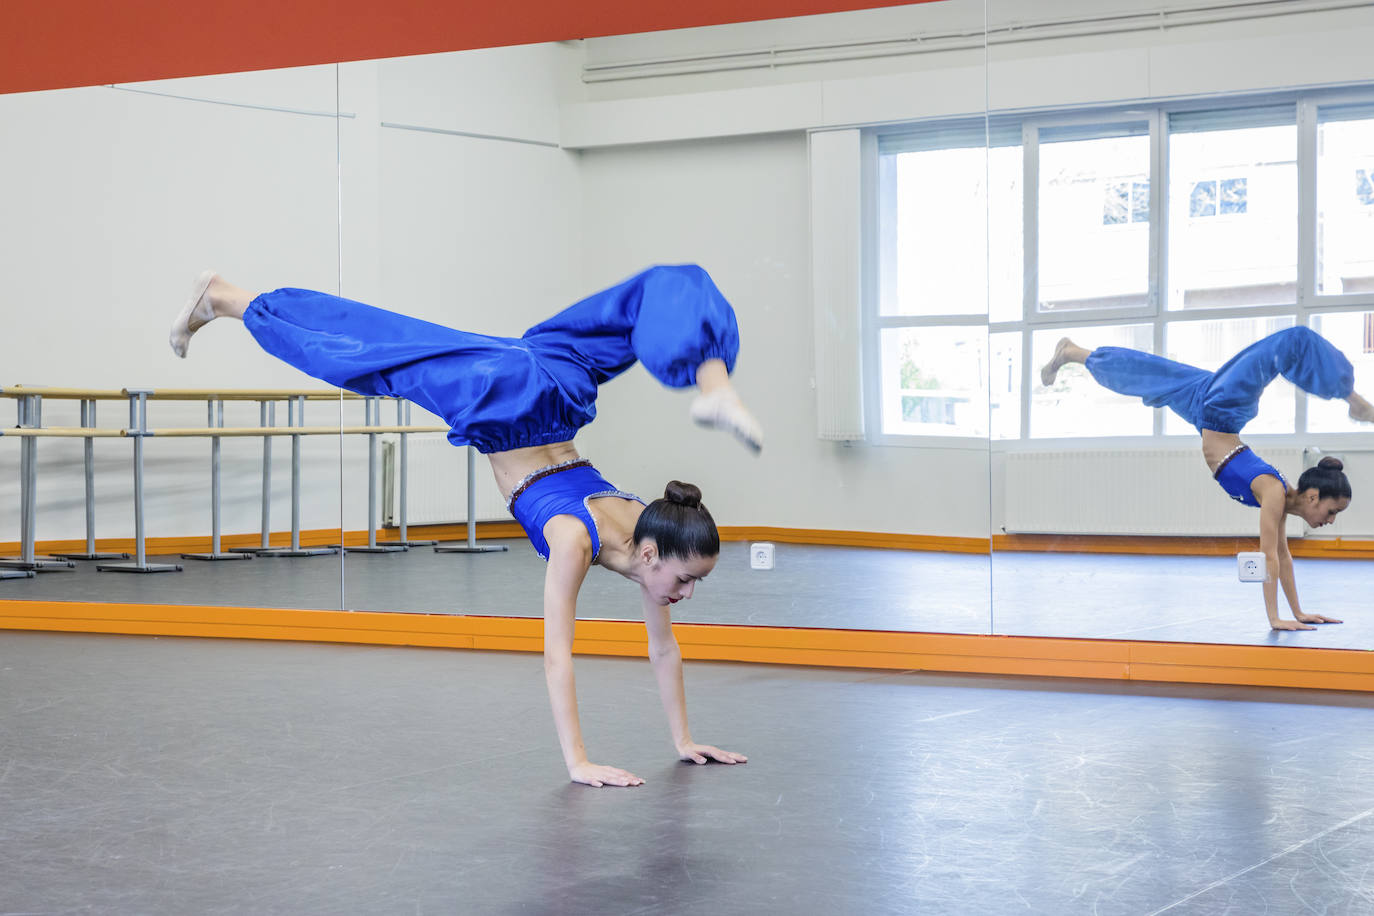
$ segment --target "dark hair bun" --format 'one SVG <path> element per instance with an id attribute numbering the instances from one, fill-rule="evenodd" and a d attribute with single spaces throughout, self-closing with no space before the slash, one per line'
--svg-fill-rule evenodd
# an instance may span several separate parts
<path id="1" fill-rule="evenodd" d="M 1343 463 L 1340 459 L 1333 456 L 1326 456 L 1321 459 L 1316 466 L 1319 468 L 1338 471 L 1343 470 Z"/>
<path id="2" fill-rule="evenodd" d="M 702 493 L 699 488 L 692 484 L 674 480 L 665 485 L 664 498 L 670 502 L 692 508 L 700 506 Z"/>

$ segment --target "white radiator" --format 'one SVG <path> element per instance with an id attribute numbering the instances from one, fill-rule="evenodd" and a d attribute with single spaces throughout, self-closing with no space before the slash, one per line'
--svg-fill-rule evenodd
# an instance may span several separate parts
<path id="1" fill-rule="evenodd" d="M 412 434 L 407 437 L 407 525 L 464 523 L 468 520 L 467 499 L 467 465 L 469 449 L 452 446 L 442 434 Z M 511 521 L 485 456 L 473 453 L 475 467 L 475 521 Z M 394 526 L 399 523 L 400 464 L 399 438 L 394 435 L 383 439 L 384 525 Z"/>
<path id="2" fill-rule="evenodd" d="M 1005 531 L 1011 533 L 1189 536 L 1258 536 L 1256 509 L 1242 506 L 1227 496 L 1212 479 L 1198 447 L 1187 449 L 1097 450 L 1007 453 L 1005 463 Z M 1295 483 L 1304 461 L 1301 448 L 1263 449 L 1261 455 Z M 1303 523 L 1290 516 L 1287 532 L 1292 537 L 1303 536 Z"/>

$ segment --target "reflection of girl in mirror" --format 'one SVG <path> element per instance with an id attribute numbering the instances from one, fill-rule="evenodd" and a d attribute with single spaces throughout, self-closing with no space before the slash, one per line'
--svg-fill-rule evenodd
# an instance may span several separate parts
<path id="1" fill-rule="evenodd" d="M 319 292 L 285 288 L 255 296 L 208 271 L 202 274 L 170 334 L 172 349 L 183 357 L 192 334 L 215 317 L 238 317 L 266 351 L 326 382 L 358 393 L 408 399 L 446 419 L 454 445 L 472 444 L 489 458 L 500 492 L 547 566 L 544 589 L 544 659 L 547 684 L 563 754 L 572 780 L 592 785 L 639 786 L 644 780 L 624 770 L 589 762 L 580 733 L 571 656 L 577 596 L 587 571 L 595 563 L 639 584 L 652 664 L 679 757 L 691 761 L 745 762 L 745 756 L 694 741 L 688 728 L 680 651 L 671 628 L 668 606 L 693 595 L 695 584 L 713 569 L 719 553 L 718 530 L 695 485 L 670 482 L 663 498 L 648 504 L 608 483 L 573 447 L 574 432 L 594 419 L 597 387 L 639 362 L 665 386 L 699 388 L 689 413 L 697 424 L 729 431 L 756 452 L 761 446 L 761 428 L 740 401 L 728 379 L 739 347 L 735 313 L 705 271 L 693 266 L 654 267 L 574 305 L 513 339 L 459 331 Z"/>
<path id="2" fill-rule="evenodd" d="M 1219 485 L 1241 504 L 1260 508 L 1260 541 L 1269 572 L 1263 591 L 1268 618 L 1272 629 L 1314 629 L 1310 624 L 1342 621 L 1301 611 L 1287 539 L 1283 535 L 1285 515 L 1296 515 L 1313 528 L 1331 523 L 1350 503 L 1352 491 L 1340 460 L 1329 456 L 1302 473 L 1295 488 L 1290 488 L 1283 476 L 1240 441 L 1238 433 L 1257 413 L 1262 390 L 1279 374 L 1309 394 L 1348 401 L 1351 418 L 1374 423 L 1374 406 L 1353 390 L 1353 366 L 1339 350 L 1308 327 L 1283 329 L 1245 348 L 1213 373 L 1137 350 L 1107 346 L 1089 351 L 1066 338 L 1059 340 L 1052 358 L 1041 370 L 1041 383 L 1048 388 L 1064 364 L 1081 362 L 1098 383 L 1118 393 L 1141 398 L 1148 407 L 1167 407 L 1199 429 L 1204 459 Z M 1296 620 L 1279 619 L 1275 571 Z"/>

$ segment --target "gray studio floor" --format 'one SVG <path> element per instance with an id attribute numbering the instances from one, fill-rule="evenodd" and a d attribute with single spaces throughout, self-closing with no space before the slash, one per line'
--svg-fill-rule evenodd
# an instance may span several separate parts
<path id="1" fill-rule="evenodd" d="M 0 912 L 8 914 L 681 914 L 1366 914 L 1374 911 L 1374 697 L 1340 693 L 946 676 L 716 663 L 688 664 L 689 709 L 696 738 L 750 754 L 746 766 L 676 763 L 648 667 L 642 659 L 578 659 L 582 721 L 593 759 L 632 769 L 648 781 L 637 789 L 592 789 L 567 783 L 551 723 L 538 655 L 291 643 L 0 632 Z"/>
<path id="2" fill-rule="evenodd" d="M 1268 628 L 1259 585 L 1237 582 L 1234 557 L 1164 557 L 1045 553 L 997 553 L 994 557 L 911 551 L 778 544 L 775 570 L 750 570 L 747 543 L 728 542 L 714 572 L 698 586 L 693 600 L 674 607 L 675 620 L 757 625 L 1257 644 L 1374 650 L 1374 561 L 1296 559 L 1296 573 L 1305 610 L 1345 619 L 1345 623 L 1306 632 L 1274 632 Z M 440 554 L 425 546 L 394 554 L 349 553 L 341 563 L 338 556 L 211 563 L 183 560 L 184 572 L 147 575 L 97 573 L 92 563 L 30 579 L 0 581 L 0 598 L 137 602 L 539 616 L 544 566 L 525 541 L 511 539 L 507 553 Z M 589 573 L 578 605 L 583 618 L 640 619 L 636 588 L 599 568 Z"/>

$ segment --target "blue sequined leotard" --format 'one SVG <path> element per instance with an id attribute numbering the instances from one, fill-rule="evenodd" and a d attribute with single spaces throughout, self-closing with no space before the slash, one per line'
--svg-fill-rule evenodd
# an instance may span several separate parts
<path id="1" fill-rule="evenodd" d="M 591 499 L 603 497 L 618 497 L 643 502 L 638 496 L 616 489 L 585 458 L 551 466 L 532 473 L 513 489 L 508 508 L 524 530 L 539 556 L 547 561 L 550 549 L 542 530 L 551 518 L 560 515 L 573 515 L 581 521 L 590 535 L 594 563 L 601 547 L 599 531 L 588 504 Z"/>
<path id="2" fill-rule="evenodd" d="M 1254 496 L 1251 487 L 1254 479 L 1265 474 L 1275 476 L 1287 491 L 1288 484 L 1279 471 L 1259 457 L 1247 445 L 1241 445 L 1220 463 L 1213 477 L 1227 494 L 1244 505 L 1254 507 L 1261 505 Z"/>

